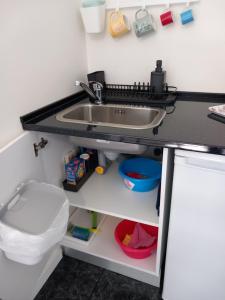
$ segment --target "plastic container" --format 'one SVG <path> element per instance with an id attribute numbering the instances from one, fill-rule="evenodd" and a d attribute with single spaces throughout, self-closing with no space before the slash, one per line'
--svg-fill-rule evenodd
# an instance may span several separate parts
<path id="1" fill-rule="evenodd" d="M 43 258 L 46 252 L 62 240 L 66 232 L 67 224 L 69 217 L 69 202 L 63 190 L 55 186 L 48 184 L 34 181 L 30 181 L 20 185 L 5 207 L 4 214 L 1 214 L 0 227 L 0 249 L 4 251 L 7 258 L 16 262 L 28 265 L 34 265 L 40 262 Z"/>
<path id="2" fill-rule="evenodd" d="M 149 225 L 141 224 L 142 227 L 152 236 L 156 237 L 156 240 L 152 246 L 146 248 L 142 248 L 136 249 L 128 247 L 130 246 L 125 246 L 122 242 L 127 234 L 132 234 L 134 230 L 134 228 L 137 222 L 126 220 L 122 220 L 117 226 L 114 233 L 115 240 L 127 256 L 137 259 L 143 259 L 148 257 L 153 253 L 154 253 L 157 247 L 158 228 Z"/>
<path id="3" fill-rule="evenodd" d="M 129 159 L 122 162 L 119 167 L 119 173 L 123 179 L 124 182 L 127 188 L 133 191 L 142 192 L 146 192 L 154 189 L 159 183 L 161 176 L 161 172 L 162 168 L 161 165 L 162 164 L 157 161 L 151 159 L 143 158 L 136 158 L 132 159 Z M 133 178 L 126 175 L 126 174 L 131 172 L 132 173 L 137 173 L 143 175 L 144 178 L 140 179 Z"/>
<path id="4" fill-rule="evenodd" d="M 106 11 L 105 13 L 106 8 L 105 4 L 100 5 L 87 7 L 81 7 L 80 9 L 84 26 L 87 33 L 100 33 L 104 30 L 105 26 L 105 17 Z"/>

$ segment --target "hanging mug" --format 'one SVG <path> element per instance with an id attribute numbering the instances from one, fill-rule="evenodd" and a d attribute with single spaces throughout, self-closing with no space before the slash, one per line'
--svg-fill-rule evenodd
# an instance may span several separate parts
<path id="1" fill-rule="evenodd" d="M 167 11 L 160 15 L 161 22 L 163 26 L 166 26 L 173 23 L 174 22 L 173 19 L 173 14 L 171 10 L 170 10 L 168 11 Z"/>
<path id="2" fill-rule="evenodd" d="M 135 32 L 137 37 L 140 37 L 144 35 L 155 31 L 156 30 L 156 26 L 155 25 L 154 20 L 151 14 L 150 15 L 147 9 L 141 9 L 137 11 L 135 15 L 135 20 L 133 24 Z"/>
<path id="3" fill-rule="evenodd" d="M 192 9 L 187 9 L 189 10 L 186 10 L 180 14 L 182 24 L 185 25 L 193 21 L 194 21 L 194 19 Z"/>
<path id="4" fill-rule="evenodd" d="M 124 15 L 119 11 L 115 11 L 111 13 L 109 21 L 109 31 L 113 38 L 114 37 L 118 37 L 123 35 L 129 32 L 130 31 L 130 27 L 126 16 Z"/>

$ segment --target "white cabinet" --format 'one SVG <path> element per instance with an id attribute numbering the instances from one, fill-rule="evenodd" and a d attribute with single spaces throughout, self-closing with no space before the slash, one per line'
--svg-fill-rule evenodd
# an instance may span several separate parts
<path id="1" fill-rule="evenodd" d="M 157 215 L 157 211 L 155 207 L 158 193 L 158 189 L 145 193 L 136 193 L 126 189 L 118 173 L 118 166 L 115 162 L 103 177 L 93 174 L 78 193 L 66 192 L 71 206 L 96 211 L 106 215 L 101 231 L 89 246 L 77 243 L 75 239 L 66 237 L 61 243 L 66 254 L 106 268 L 156 286 L 160 284 L 162 258 L 165 252 L 165 244 L 170 201 L 173 161 L 173 151 L 164 148 L 162 166 L 161 195 L 160 216 Z M 0 151 L 1 171 L 0 169 L 1 184 L 0 203 L 7 201 L 18 184 L 31 178 L 61 186 L 64 175 L 63 156 L 74 147 L 67 136 L 43 133 L 27 132 Z M 0 275 L 1 279 L 0 290 L 0 298 L 9 300 L 20 299 L 30 299 L 29 296 L 24 296 L 23 292 L 26 291 L 26 295 L 35 295 L 56 266 L 62 256 L 61 251 L 53 253 L 39 268 L 25 268 L 18 264 L 14 266 L 0 252 Z M 128 219 L 155 226 L 159 228 L 157 252 L 150 257 L 142 260 L 138 260 L 127 257 L 118 246 L 114 239 L 114 230 L 120 219 Z M 34 157 L 33 144 L 39 142 L 41 137 L 49 140 L 46 148 L 39 152 L 39 157 Z M 21 270 L 23 277 L 29 279 L 29 288 L 22 283 L 18 285 Z M 13 290 L 4 283 L 9 282 L 14 286 Z"/>
<path id="2" fill-rule="evenodd" d="M 96 236 L 93 242 L 88 246 L 82 245 L 75 240 L 77 239 L 66 237 L 61 244 L 66 247 L 65 252 L 66 254 L 98 265 L 156 286 L 160 284 L 161 265 L 165 247 L 164 239 L 166 234 L 168 210 L 169 210 L 172 167 L 173 164 L 172 157 L 173 152 L 164 148 L 163 157 L 163 165 L 160 201 L 160 216 L 158 216 L 156 208 L 156 202 L 158 194 L 158 188 L 146 193 L 138 193 L 128 190 L 124 185 L 118 173 L 118 163 L 114 162 L 105 175 L 101 176 L 93 174 L 78 193 L 66 192 L 71 206 L 77 207 L 94 211 L 105 214 L 106 217 L 100 231 Z M 158 227 L 158 245 L 156 253 L 145 259 L 133 259 L 126 256 L 119 247 L 115 241 L 114 236 L 114 230 L 121 219 L 127 219 Z"/>
<path id="3" fill-rule="evenodd" d="M 183 151 L 176 151 L 173 188 L 167 251 L 163 297 L 164 300 L 208 300 L 214 299 L 219 300 L 225 300 L 225 287 L 224 283 L 225 273 L 225 262 L 224 258 L 225 248 L 225 238 L 224 234 L 225 224 L 225 157 L 223 156 Z"/>

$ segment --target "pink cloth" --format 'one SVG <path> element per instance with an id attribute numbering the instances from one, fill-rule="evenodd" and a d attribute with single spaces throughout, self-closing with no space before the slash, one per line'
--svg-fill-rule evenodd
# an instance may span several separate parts
<path id="1" fill-rule="evenodd" d="M 129 247 L 137 249 L 138 248 L 143 248 L 150 247 L 155 241 L 156 237 L 153 237 L 144 230 L 140 223 L 137 223 L 135 226 L 133 233 L 131 237 L 131 240 L 128 245 Z"/>

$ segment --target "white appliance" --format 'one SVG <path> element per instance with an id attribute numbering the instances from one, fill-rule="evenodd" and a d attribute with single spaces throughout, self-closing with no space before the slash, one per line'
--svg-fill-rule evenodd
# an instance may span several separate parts
<path id="1" fill-rule="evenodd" d="M 224 231 L 225 229 L 225 156 L 216 155 L 176 150 L 171 211 L 169 229 L 163 292 L 163 300 L 225 300 L 225 237 Z"/>

